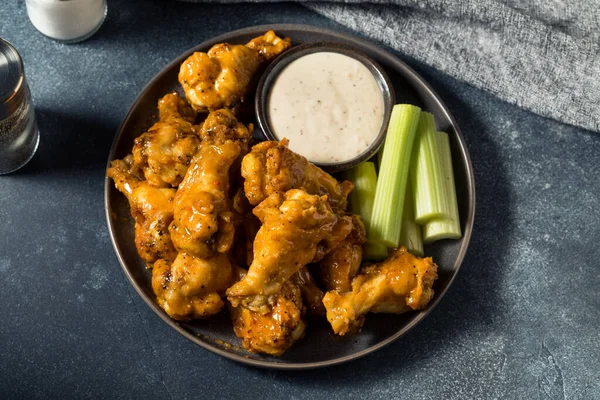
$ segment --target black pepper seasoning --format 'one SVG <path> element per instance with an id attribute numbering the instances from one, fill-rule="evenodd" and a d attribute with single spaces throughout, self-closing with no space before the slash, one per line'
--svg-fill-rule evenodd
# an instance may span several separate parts
<path id="1" fill-rule="evenodd" d="M 16 49 L 8 42 L 0 38 L 0 175 L 10 173 L 24 166 L 33 156 L 38 147 L 39 135 L 33 106 L 28 86 L 25 78 L 23 64 L 20 56 Z"/>

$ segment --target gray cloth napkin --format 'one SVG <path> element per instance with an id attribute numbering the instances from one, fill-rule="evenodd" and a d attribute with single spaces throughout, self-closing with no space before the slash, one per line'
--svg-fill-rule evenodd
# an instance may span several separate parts
<path id="1" fill-rule="evenodd" d="M 331 0 L 327 2 L 301 2 L 307 7 L 317 12 L 415 59 L 432 66 L 460 80 L 492 93 L 506 101 L 538 114 L 591 130 L 600 131 L 600 0 L 524 0 L 373 0 L 366 2 L 355 0 Z M 239 2 L 239 0 L 185 0 L 195 2 Z"/>

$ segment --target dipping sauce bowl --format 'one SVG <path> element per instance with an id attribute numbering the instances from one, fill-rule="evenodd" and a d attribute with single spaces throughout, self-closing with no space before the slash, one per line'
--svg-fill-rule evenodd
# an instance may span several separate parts
<path id="1" fill-rule="evenodd" d="M 330 172 L 346 170 L 372 157 L 384 143 L 392 108 L 395 103 L 394 89 L 384 70 L 367 55 L 349 46 L 333 43 L 316 43 L 297 46 L 285 52 L 269 65 L 259 82 L 256 93 L 255 108 L 258 125 L 267 140 L 280 140 L 286 138 L 290 140 L 290 149 L 304 156 L 317 165 Z"/>

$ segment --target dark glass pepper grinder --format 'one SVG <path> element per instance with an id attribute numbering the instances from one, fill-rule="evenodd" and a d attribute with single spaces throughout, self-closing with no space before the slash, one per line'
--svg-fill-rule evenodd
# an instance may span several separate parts
<path id="1" fill-rule="evenodd" d="M 0 175 L 15 171 L 25 165 L 32 158 L 36 151 L 39 143 L 39 134 L 33 105 L 24 72 L 23 63 L 18 51 L 8 42 L 0 38 Z"/>

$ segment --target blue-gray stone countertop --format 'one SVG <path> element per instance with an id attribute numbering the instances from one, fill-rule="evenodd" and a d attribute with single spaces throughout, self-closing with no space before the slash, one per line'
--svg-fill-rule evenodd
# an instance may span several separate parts
<path id="1" fill-rule="evenodd" d="M 477 186 L 477 215 L 471 244 L 460 273 L 444 299 L 420 325 L 384 350 L 341 366 L 314 371 L 285 372 L 254 369 L 225 359 L 193 344 L 160 320 L 143 302 L 126 279 L 112 250 L 104 217 L 103 188 L 106 158 L 117 127 L 143 86 L 174 57 L 210 37 L 244 26 L 278 23 L 306 23 L 338 29 L 333 23 L 296 4 L 191 5 L 155 0 L 110 0 L 108 18 L 94 37 L 78 45 L 64 45 L 45 38 L 33 28 L 27 17 L 23 0 L 7 0 L 0 7 L 0 36 L 12 42 L 22 55 L 37 111 L 42 142 L 33 160 L 19 172 L 0 177 L 0 399 L 68 398 L 138 398 L 143 399 L 244 398 L 507 399 L 600 399 L 600 212 L 600 135 L 536 116 L 455 80 L 399 54 L 431 83 L 452 111 L 464 133 L 473 161 Z"/>

